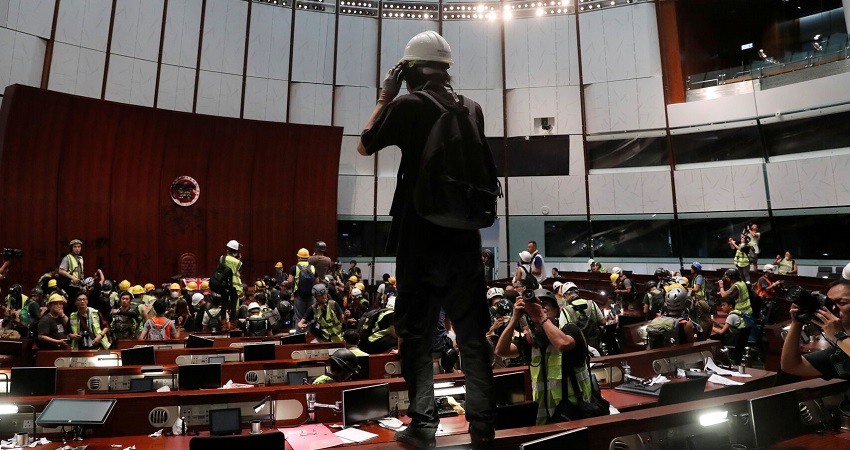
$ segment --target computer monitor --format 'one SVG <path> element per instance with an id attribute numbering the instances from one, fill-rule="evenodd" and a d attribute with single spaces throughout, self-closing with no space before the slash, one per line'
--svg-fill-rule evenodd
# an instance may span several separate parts
<path id="1" fill-rule="evenodd" d="M 382 384 L 346 390 L 342 391 L 343 426 L 348 427 L 371 420 L 387 417 L 390 413 L 389 400 L 389 385 L 386 383 Z"/>
<path id="2" fill-rule="evenodd" d="M 495 427 L 497 430 L 514 428 L 534 426 L 536 423 L 538 407 L 538 403 L 533 401 L 527 401 L 509 405 L 496 405 L 496 420 Z"/>
<path id="3" fill-rule="evenodd" d="M 765 448 L 779 441 L 796 436 L 804 432 L 804 427 L 800 419 L 799 402 L 795 391 L 788 391 L 757 398 L 749 399 L 748 404 L 749 414 L 756 448 Z"/>
<path id="4" fill-rule="evenodd" d="M 214 343 L 214 339 L 206 338 L 194 335 L 189 335 L 186 341 L 185 348 L 208 348 L 213 347 Z"/>
<path id="5" fill-rule="evenodd" d="M 178 373 L 178 382 L 179 390 L 217 389 L 221 387 L 221 376 L 222 378 L 221 364 L 190 364 L 179 366 Z"/>
<path id="6" fill-rule="evenodd" d="M 9 394 L 15 396 L 29 396 L 52 395 L 56 394 L 56 381 L 57 369 L 54 367 L 12 367 L 10 383 Z"/>
<path id="7" fill-rule="evenodd" d="M 523 372 L 514 372 L 516 373 L 501 374 L 493 377 L 494 390 L 496 405 L 510 405 L 522 403 L 526 400 L 525 381 L 525 376 Z"/>
<path id="8" fill-rule="evenodd" d="M 303 344 L 307 342 L 306 337 L 306 333 L 298 333 L 280 337 L 280 342 L 282 345 L 291 344 Z"/>
<path id="9" fill-rule="evenodd" d="M 121 349 L 121 358 L 122 366 L 145 365 L 156 365 L 155 356 L 155 351 L 153 346 L 140 346 L 127 349 Z"/>
<path id="10" fill-rule="evenodd" d="M 243 346 L 243 356 L 245 362 L 251 361 L 272 360 L 276 359 L 275 352 L 275 343 L 257 343 L 255 344 L 250 344 Z"/>
<path id="11" fill-rule="evenodd" d="M 685 381 L 664 383 L 659 390 L 657 406 L 662 406 L 693 401 L 697 400 L 703 397 L 708 377 L 700 377 Z"/>
<path id="12" fill-rule="evenodd" d="M 308 371 L 291 371 L 287 373 L 287 383 L 290 385 L 300 385 L 304 384 L 304 380 L 308 377 Z"/>
<path id="13" fill-rule="evenodd" d="M 225 409 L 217 409 L 209 411 L 209 420 L 210 434 L 216 436 L 241 434 L 241 410 L 238 408 L 227 408 Z"/>
<path id="14" fill-rule="evenodd" d="M 134 378 L 130 379 L 130 392 L 149 392 L 154 391 L 153 378 L 143 377 L 145 378 Z"/>
<path id="15" fill-rule="evenodd" d="M 589 448 L 589 433 L 587 427 L 582 427 L 536 440 L 520 444 L 519 450 L 562 450 L 568 448 L 572 450 L 583 450 Z"/>
<path id="16" fill-rule="evenodd" d="M 107 419 L 117 400 L 113 399 L 76 399 L 54 398 L 48 404 L 36 420 L 36 424 L 40 426 L 89 426 L 102 425 Z"/>

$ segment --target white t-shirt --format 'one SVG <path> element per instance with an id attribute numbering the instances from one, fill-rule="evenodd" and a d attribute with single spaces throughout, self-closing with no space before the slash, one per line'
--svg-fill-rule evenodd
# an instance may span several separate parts
<path id="1" fill-rule="evenodd" d="M 731 313 L 727 316 L 726 321 L 726 325 L 727 323 L 730 327 L 731 328 L 736 328 L 741 324 L 743 320 L 741 316 L 736 313 Z"/>

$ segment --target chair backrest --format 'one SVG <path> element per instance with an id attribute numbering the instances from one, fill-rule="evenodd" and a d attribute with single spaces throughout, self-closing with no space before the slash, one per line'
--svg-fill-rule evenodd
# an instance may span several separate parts
<path id="1" fill-rule="evenodd" d="M 250 434 L 230 436 L 197 436 L 192 438 L 189 443 L 189 450 L 231 450 L 241 448 L 253 448 L 267 450 L 285 449 L 285 441 L 284 434 L 279 431 L 257 434 Z"/>
<path id="2" fill-rule="evenodd" d="M 703 395 L 708 377 L 700 377 L 700 378 L 679 382 L 671 382 L 663 384 L 659 392 L 657 406 L 663 406 L 678 403 L 688 402 L 700 399 Z"/>
<path id="3" fill-rule="evenodd" d="M 178 271 L 183 277 L 188 278 L 192 278 L 197 277 L 197 266 L 198 268 L 197 260 L 197 256 L 192 253 L 184 253 L 179 257 L 178 264 Z"/>

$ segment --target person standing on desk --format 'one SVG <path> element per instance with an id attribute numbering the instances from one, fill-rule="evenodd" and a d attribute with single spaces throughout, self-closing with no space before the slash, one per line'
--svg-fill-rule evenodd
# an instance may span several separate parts
<path id="1" fill-rule="evenodd" d="M 781 370 L 789 374 L 806 377 L 813 377 L 817 376 L 825 379 L 840 378 L 850 381 L 850 340 L 846 331 L 850 328 L 850 280 L 840 279 L 832 284 L 826 294 L 835 306 L 834 310 L 824 307 L 817 310 L 811 318 L 811 323 L 820 328 L 825 338 L 833 347 L 804 355 L 800 352 L 800 338 L 804 323 L 800 319 L 807 320 L 796 304 L 792 304 L 789 311 L 792 321 L 783 345 L 781 356 Z"/>

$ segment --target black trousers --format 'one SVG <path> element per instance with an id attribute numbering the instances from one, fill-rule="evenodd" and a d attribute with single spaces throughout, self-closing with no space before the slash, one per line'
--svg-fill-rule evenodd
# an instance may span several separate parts
<path id="1" fill-rule="evenodd" d="M 400 339 L 399 350 L 403 376 L 408 384 L 410 404 L 407 414 L 412 420 L 411 426 L 423 432 L 435 433 L 439 423 L 433 392 L 432 346 L 440 308 L 444 309 L 456 332 L 466 384 L 466 418 L 470 422 L 469 431 L 484 437 L 493 435 L 495 412 L 492 378 L 492 349 L 484 337 L 490 325 L 483 266 L 480 254 L 480 235 L 477 248 L 448 252 L 422 245 L 423 236 L 409 237 L 421 241 L 411 245 L 406 245 L 407 240 L 402 236 L 397 257 L 398 296 L 395 307 L 397 332 Z"/>

